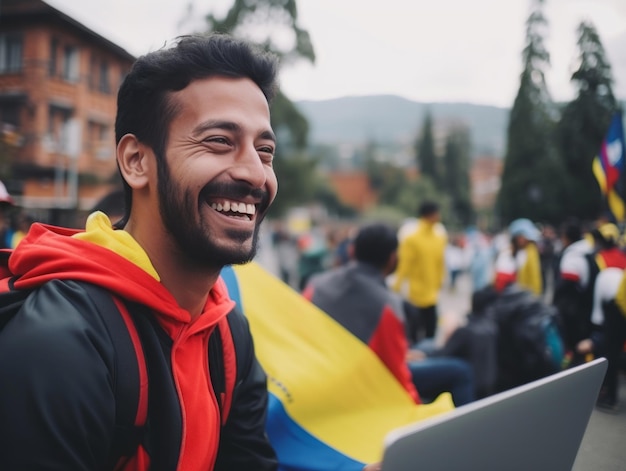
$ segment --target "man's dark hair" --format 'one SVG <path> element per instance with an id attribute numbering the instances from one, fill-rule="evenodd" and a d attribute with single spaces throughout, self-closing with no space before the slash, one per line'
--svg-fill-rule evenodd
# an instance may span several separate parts
<path id="1" fill-rule="evenodd" d="M 355 259 L 360 262 L 369 264 L 381 269 L 386 265 L 392 253 L 398 249 L 398 240 L 396 231 L 388 225 L 381 223 L 374 223 L 362 227 L 358 232 L 353 242 L 354 254 Z"/>
<path id="2" fill-rule="evenodd" d="M 571 243 L 578 241 L 582 238 L 582 223 L 576 218 L 571 217 L 564 222 L 561 227 L 561 234 Z"/>
<path id="3" fill-rule="evenodd" d="M 170 93 L 185 89 L 192 81 L 215 76 L 238 78 L 248 78 L 257 84 L 270 104 L 276 93 L 278 64 L 277 57 L 260 49 L 248 42 L 223 34 L 183 36 L 176 39 L 173 47 L 164 48 L 147 54 L 138 58 L 124 80 L 118 92 L 115 131 L 116 144 L 127 134 L 134 134 L 140 142 L 147 144 L 154 152 L 161 169 L 167 143 L 169 125 L 179 111 L 175 102 L 170 99 Z M 125 202 L 125 216 L 120 226 L 128 220 L 132 199 L 131 189 L 124 180 Z"/>
<path id="4" fill-rule="evenodd" d="M 430 216 L 439 212 L 439 206 L 436 202 L 432 201 L 424 201 L 420 206 L 418 212 L 418 217 L 426 217 Z"/>
<path id="5" fill-rule="evenodd" d="M 498 293 L 492 284 L 485 287 L 476 291 L 472 294 L 471 301 L 471 308 L 472 314 L 477 315 L 481 315 L 486 313 L 487 309 L 498 297 Z"/>

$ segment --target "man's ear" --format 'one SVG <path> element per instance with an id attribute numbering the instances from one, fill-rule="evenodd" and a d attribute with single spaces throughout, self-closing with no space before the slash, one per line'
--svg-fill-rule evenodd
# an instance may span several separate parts
<path id="1" fill-rule="evenodd" d="M 153 161 L 148 154 L 150 149 L 139 141 L 134 134 L 127 134 L 122 137 L 117 146 L 117 160 L 122 176 L 131 188 L 138 189 L 146 186 L 149 181 L 149 176 L 150 166 Z"/>
<path id="2" fill-rule="evenodd" d="M 351 241 L 348 245 L 347 250 L 349 259 L 354 260 L 355 260 L 355 252 L 354 243 L 352 242 Z"/>
<path id="3" fill-rule="evenodd" d="M 384 271 L 385 275 L 389 275 L 395 272 L 397 268 L 398 262 L 398 254 L 397 250 L 394 250 L 389 256 L 389 257 L 385 266 Z"/>

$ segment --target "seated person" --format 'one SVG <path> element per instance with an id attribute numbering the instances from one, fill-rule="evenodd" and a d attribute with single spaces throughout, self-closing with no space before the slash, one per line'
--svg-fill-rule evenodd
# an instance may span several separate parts
<path id="1" fill-rule="evenodd" d="M 471 311 L 468 315 L 465 323 L 454 330 L 446 340 L 443 346 L 429 353 L 429 357 L 438 357 L 442 356 L 460 358 L 467 361 L 473 369 L 475 384 L 475 394 L 476 398 L 486 397 L 496 392 L 496 383 L 498 371 L 497 355 L 498 329 L 494 316 L 490 312 L 490 306 L 496 298 L 497 294 L 493 287 L 489 286 L 473 293 Z"/>
<path id="2" fill-rule="evenodd" d="M 395 229 L 383 224 L 371 224 L 360 229 L 350 247 L 352 260 L 347 264 L 313 276 L 302 294 L 371 348 L 417 403 L 422 402 L 420 395 L 433 400 L 445 390 L 451 393 L 456 406 L 473 401 L 473 379 L 471 369 L 464 361 L 452 358 L 424 359 L 420 353 L 410 353 L 405 332 L 404 312 L 401 298 L 390 290 L 385 283 L 385 278 L 394 271 L 397 263 L 398 240 Z"/>

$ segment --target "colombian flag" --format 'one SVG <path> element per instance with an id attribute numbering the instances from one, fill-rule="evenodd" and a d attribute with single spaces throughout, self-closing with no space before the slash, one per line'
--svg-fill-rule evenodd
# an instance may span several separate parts
<path id="1" fill-rule="evenodd" d="M 255 343 L 256 354 L 267 374 L 270 399 L 267 432 L 278 456 L 281 470 L 332 470 L 361 471 L 365 464 L 382 461 L 384 436 L 391 430 L 453 409 L 452 397 L 446 393 L 430 404 L 417 405 L 372 351 L 335 321 L 281 281 L 253 262 L 247 265 L 225 268 L 222 273 L 231 297 L 248 319 Z"/>
<path id="2" fill-rule="evenodd" d="M 602 144 L 599 155 L 594 158 L 592 166 L 594 174 L 599 184 L 602 194 L 606 196 L 609 208 L 616 222 L 623 222 L 626 218 L 626 210 L 623 198 L 618 192 L 617 184 L 619 180 L 624 166 L 625 158 L 625 146 L 626 148 L 621 111 L 614 115 L 605 139 Z"/>

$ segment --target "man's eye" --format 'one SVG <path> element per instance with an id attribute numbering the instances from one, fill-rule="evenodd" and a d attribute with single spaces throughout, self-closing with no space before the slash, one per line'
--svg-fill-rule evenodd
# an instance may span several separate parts
<path id="1" fill-rule="evenodd" d="M 218 136 L 212 136 L 205 139 L 204 138 L 204 142 L 208 143 L 219 144 L 229 145 L 229 141 L 224 137 Z"/>

